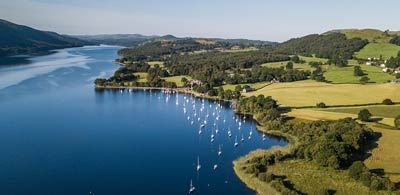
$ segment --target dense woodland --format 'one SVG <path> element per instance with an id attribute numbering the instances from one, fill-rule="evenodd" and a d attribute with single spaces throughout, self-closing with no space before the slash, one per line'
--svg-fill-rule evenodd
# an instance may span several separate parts
<path id="1" fill-rule="evenodd" d="M 234 41 L 219 41 L 207 39 L 203 39 L 167 37 L 161 40 L 154 41 L 135 47 L 122 49 L 118 53 L 123 57 L 117 61 L 124 64 L 126 69 L 123 68 L 119 71 L 125 73 L 116 75 L 105 82 L 115 83 L 138 80 L 132 74 L 136 72 L 148 72 L 154 70 L 145 62 L 153 60 L 157 60 L 162 61 L 164 65 L 161 69 L 166 70 L 164 74 L 154 77 L 150 77 L 149 83 L 144 84 L 135 82 L 134 85 L 163 86 L 162 75 L 174 76 L 183 75 L 188 75 L 202 83 L 202 86 L 185 85 L 192 87 L 196 91 L 203 93 L 218 94 L 215 88 L 224 84 L 241 84 L 270 81 L 277 82 L 289 82 L 308 79 L 310 78 L 319 81 L 325 81 L 321 67 L 319 62 L 311 63 L 309 65 L 315 68 L 312 72 L 308 71 L 293 69 L 293 63 L 302 63 L 298 55 L 313 56 L 329 59 L 328 63 L 343 66 L 347 65 L 347 60 L 351 58 L 354 52 L 358 51 L 368 43 L 368 41 L 356 38 L 348 39 L 342 33 L 331 33 L 320 35 L 309 35 L 304 37 L 293 39 L 283 43 L 275 45 L 265 45 L 259 44 L 257 50 L 228 52 L 222 52 L 221 49 L 229 49 L 235 46 L 239 48 L 243 46 Z M 281 61 L 292 61 L 284 67 L 276 68 L 261 66 L 263 64 L 271 62 L 279 62 Z M 235 92 L 228 92 L 228 97 L 236 97 Z M 396 59 L 392 59 L 393 63 Z"/>
<path id="2" fill-rule="evenodd" d="M 331 63 L 341 66 L 346 65 L 347 60 L 352 58 L 354 52 L 358 51 L 368 44 L 368 40 L 364 40 L 357 38 L 347 39 L 345 35 L 340 33 L 329 33 L 320 35 L 316 34 L 308 35 L 304 37 L 292 39 L 288 41 L 278 45 L 275 50 L 282 53 L 291 54 L 295 54 L 309 56 L 315 55 L 317 57 L 330 59 Z"/>

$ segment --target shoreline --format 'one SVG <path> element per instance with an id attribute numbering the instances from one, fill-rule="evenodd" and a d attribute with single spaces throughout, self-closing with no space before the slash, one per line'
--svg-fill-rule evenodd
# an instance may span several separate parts
<path id="1" fill-rule="evenodd" d="M 98 90 L 130 90 L 128 89 L 137 90 L 148 90 L 173 91 L 178 93 L 189 94 L 194 96 L 195 97 L 207 99 L 209 100 L 224 101 L 234 102 L 235 101 L 224 99 L 222 99 L 217 96 L 210 96 L 196 92 L 192 90 L 189 88 L 181 88 L 183 87 L 177 88 L 155 87 L 138 87 L 118 86 L 101 86 L 95 85 L 95 89 Z"/>

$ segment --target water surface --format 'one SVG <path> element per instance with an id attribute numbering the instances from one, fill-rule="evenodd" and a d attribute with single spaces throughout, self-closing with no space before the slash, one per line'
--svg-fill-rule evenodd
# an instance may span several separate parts
<path id="1" fill-rule="evenodd" d="M 188 194 L 190 179 L 196 187 L 196 194 L 254 194 L 235 176 L 232 166 L 233 160 L 257 148 L 269 148 L 275 145 L 285 145 L 286 141 L 266 136 L 264 141 L 261 134 L 255 131 L 255 122 L 235 115 L 228 104 L 198 99 L 182 94 L 169 94 L 158 91 L 135 91 L 131 93 L 127 91 L 110 90 L 96 91 L 93 87 L 93 80 L 99 76 L 109 76 L 118 66 L 111 63 L 117 56 L 118 47 L 102 46 L 93 46 L 60 50 L 55 54 L 32 58 L 30 63 L 16 66 L 0 67 L 0 154 L 0 194 L 96 194 Z M 208 123 L 199 135 L 200 126 L 205 119 Z M 201 169 L 196 171 L 197 157 L 200 159 Z M 218 156 L 219 145 L 223 154 Z M 231 137 L 228 136 L 228 128 L 231 129 Z M 238 147 L 234 146 L 236 136 Z M 219 168 L 213 170 L 215 163 Z M 249 140 L 250 131 L 254 132 Z M 211 143 L 211 134 L 215 135 Z"/>

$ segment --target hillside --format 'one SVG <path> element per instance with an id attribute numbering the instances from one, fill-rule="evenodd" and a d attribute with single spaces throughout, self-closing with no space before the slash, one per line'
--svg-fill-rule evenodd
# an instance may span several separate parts
<path id="1" fill-rule="evenodd" d="M 395 38 L 396 35 L 400 35 L 398 31 L 383 31 L 375 29 L 342 29 L 338 30 L 334 30 L 330 31 L 324 34 L 339 33 L 345 34 L 347 38 L 356 38 L 367 39 L 369 43 L 362 49 L 353 56 L 361 59 L 374 58 L 378 58 L 382 57 L 384 59 L 388 59 L 397 55 L 400 50 L 400 46 L 391 43 L 391 40 Z"/>
<path id="2" fill-rule="evenodd" d="M 42 31 L 38 30 L 25 26 L 12 23 L 5 20 L 0 19 L 0 56 L 4 56 L 24 54 L 37 54 L 46 53 L 51 50 L 56 49 L 81 46 L 89 43 L 72 37 L 57 34 L 54 32 Z"/>
<path id="3" fill-rule="evenodd" d="M 138 46 L 142 44 L 161 41 L 175 41 L 193 39 L 205 43 L 204 41 L 209 42 L 216 42 L 225 45 L 236 45 L 244 47 L 257 46 L 268 46 L 277 44 L 276 42 L 266 41 L 261 40 L 239 39 L 234 39 L 212 38 L 195 38 L 189 37 L 181 38 L 170 35 L 159 36 L 157 35 L 150 35 L 150 36 L 138 34 L 105 34 L 101 35 L 78 35 L 72 36 L 85 41 L 89 41 L 98 44 L 118 45 L 123 46 L 130 47 L 134 47 Z"/>
<path id="4" fill-rule="evenodd" d="M 145 42 L 153 40 L 159 37 L 160 36 L 149 36 L 138 34 L 105 34 L 101 35 L 77 35 L 73 37 L 86 41 L 89 41 L 98 44 L 116 45 L 125 46 L 127 47 L 136 46 Z"/>

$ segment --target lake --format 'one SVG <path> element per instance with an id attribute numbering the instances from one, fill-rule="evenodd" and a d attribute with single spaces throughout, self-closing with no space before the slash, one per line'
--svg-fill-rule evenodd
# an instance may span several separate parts
<path id="1" fill-rule="evenodd" d="M 266 149 L 278 145 L 282 146 L 288 143 L 282 139 L 263 135 L 255 130 L 255 121 L 234 114 L 229 102 L 217 102 L 199 99 L 184 94 L 166 93 L 161 91 L 95 90 L 93 82 L 96 77 L 105 77 L 110 75 L 119 67 L 111 62 L 116 58 L 119 47 L 109 46 L 87 46 L 85 47 L 64 49 L 50 55 L 30 58 L 24 65 L 0 66 L 0 194 L 188 194 L 191 179 L 196 189 L 195 194 L 255 194 L 234 175 L 232 161 L 258 148 Z M 197 171 L 198 160 L 201 168 Z M 204 128 L 199 127 L 206 122 Z"/>

